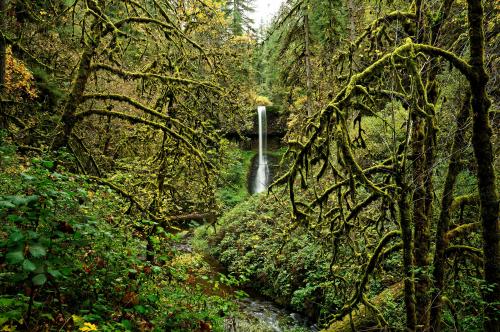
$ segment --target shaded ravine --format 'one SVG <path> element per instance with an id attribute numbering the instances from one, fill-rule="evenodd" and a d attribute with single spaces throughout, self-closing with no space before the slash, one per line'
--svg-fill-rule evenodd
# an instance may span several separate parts
<path id="1" fill-rule="evenodd" d="M 293 312 L 283 307 L 261 295 L 254 289 L 246 287 L 240 287 L 230 286 L 220 283 L 216 291 L 213 288 L 213 283 L 218 280 L 221 274 L 226 274 L 225 268 L 214 258 L 203 252 L 197 252 L 193 247 L 190 242 L 192 238 L 192 230 L 189 230 L 187 235 L 183 239 L 181 243 L 174 245 L 174 248 L 181 252 L 190 253 L 197 253 L 203 256 L 206 263 L 211 267 L 211 271 L 207 279 L 197 279 L 196 282 L 201 285 L 206 293 L 212 295 L 218 295 L 226 298 L 239 291 L 249 295 L 246 297 L 232 300 L 239 306 L 238 315 L 234 317 L 227 317 L 225 324 L 225 331 L 232 332 L 246 332 L 249 328 L 253 328 L 252 331 L 267 332 L 306 331 L 316 332 L 320 329 L 315 325 L 311 324 L 305 317 L 298 313 Z"/>

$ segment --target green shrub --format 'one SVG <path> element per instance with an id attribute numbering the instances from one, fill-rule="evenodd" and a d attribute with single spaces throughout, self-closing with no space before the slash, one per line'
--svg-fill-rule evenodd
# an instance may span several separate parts
<path id="1" fill-rule="evenodd" d="M 0 181 L 0 328 L 13 329 L 36 330 L 43 326 L 57 330 L 63 329 L 96 328 L 101 331 L 150 330 L 188 331 L 209 325 L 215 331 L 222 331 L 224 316 L 230 314 L 235 308 L 230 299 L 208 294 L 192 281 L 204 276 L 206 272 L 202 265 L 190 265 L 192 260 L 182 261 L 183 254 L 174 248 L 180 237 L 165 232 L 157 226 L 158 233 L 149 235 L 154 238 L 157 260 L 153 262 L 146 261 L 146 237 L 155 223 L 125 214 L 122 208 L 128 204 L 108 188 L 91 183 L 83 177 L 52 170 L 54 163 L 48 158 L 25 159 L 16 156 L 11 147 L 0 149 L 12 155 L 7 168 L 3 163 Z"/>

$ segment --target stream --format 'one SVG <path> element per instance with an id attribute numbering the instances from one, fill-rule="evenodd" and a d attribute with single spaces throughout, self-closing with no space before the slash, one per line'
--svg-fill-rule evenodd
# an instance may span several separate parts
<path id="1" fill-rule="evenodd" d="M 197 279 L 197 283 L 201 285 L 206 293 L 227 297 L 230 294 L 241 293 L 249 296 L 234 300 L 239 308 L 237 316 L 225 318 L 224 330 L 228 332 L 283 332 L 287 331 L 300 332 L 316 332 L 320 329 L 308 321 L 306 317 L 282 307 L 259 294 L 253 289 L 246 288 L 242 289 L 234 286 L 228 286 L 219 281 L 222 275 L 226 272 L 223 266 L 214 258 L 200 252 L 205 262 L 209 265 L 211 270 L 209 279 Z M 258 139 L 254 144 L 258 147 L 256 155 L 253 159 L 248 178 L 248 190 L 251 195 L 265 191 L 270 183 L 278 167 L 278 159 L 268 153 L 267 144 L 267 130 L 266 107 L 258 106 Z M 191 245 L 191 241 L 193 228 L 186 231 L 182 241 L 175 246 L 177 250 L 187 253 L 192 253 L 196 252 Z M 271 141 L 272 150 L 277 150 L 279 146 L 279 141 Z M 217 291 L 213 289 L 213 282 L 218 282 Z"/>
<path id="2" fill-rule="evenodd" d="M 285 332 L 289 331 L 298 332 L 316 332 L 320 329 L 315 325 L 310 324 L 306 317 L 286 309 L 252 290 L 247 288 L 242 289 L 237 287 L 220 284 L 219 289 L 216 293 L 224 297 L 228 294 L 233 294 L 238 291 L 243 291 L 250 296 L 234 300 L 239 307 L 238 314 L 236 317 L 228 317 L 225 322 L 225 331 L 230 332 Z M 225 272 L 224 268 L 217 260 L 210 256 L 200 253 L 204 255 L 204 259 L 211 269 L 210 280 L 217 280 L 221 273 Z M 185 232 L 182 241 L 174 246 L 179 252 L 190 253 L 196 252 L 190 243 L 192 235 L 192 229 Z M 208 293 L 214 293 L 212 289 L 212 284 L 204 280 L 197 280 L 198 283 L 202 284 Z"/>
<path id="3" fill-rule="evenodd" d="M 259 325 L 269 331 L 279 332 L 292 330 L 303 331 L 320 331 L 316 326 L 311 326 L 305 318 L 299 314 L 280 308 L 278 305 L 271 301 L 257 298 L 246 298 L 239 301 L 240 309 L 245 315 L 254 319 L 259 323 Z M 244 330 L 236 328 L 234 331 L 242 331 Z"/>

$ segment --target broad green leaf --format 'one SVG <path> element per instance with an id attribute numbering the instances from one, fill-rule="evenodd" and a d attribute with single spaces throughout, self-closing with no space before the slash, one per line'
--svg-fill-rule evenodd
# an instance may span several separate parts
<path id="1" fill-rule="evenodd" d="M 35 271 L 37 267 L 36 266 L 35 264 L 28 259 L 25 259 L 23 262 L 22 266 L 24 271 L 31 272 Z"/>
<path id="2" fill-rule="evenodd" d="M 85 320 L 81 317 L 76 315 L 72 315 L 72 318 L 75 325 L 83 325 L 84 321 Z"/>
<path id="3" fill-rule="evenodd" d="M 39 196 L 37 195 L 33 195 L 29 196 L 5 196 L 6 199 L 16 206 L 19 206 L 26 205 L 37 200 L 38 200 Z"/>
<path id="4" fill-rule="evenodd" d="M 18 242 L 24 239 L 24 235 L 23 234 L 20 230 L 16 229 L 9 235 L 9 241 L 14 242 Z"/>
<path id="5" fill-rule="evenodd" d="M 15 207 L 15 205 L 9 201 L 5 200 L 0 200 L 0 209 L 16 208 Z"/>
<path id="6" fill-rule="evenodd" d="M 54 162 L 52 161 L 44 161 L 43 160 L 42 165 L 47 168 L 52 168 L 54 166 Z"/>
<path id="7" fill-rule="evenodd" d="M 12 298 L 0 297 L 0 307 L 6 307 L 11 305 L 16 302 L 16 300 Z"/>
<path id="8" fill-rule="evenodd" d="M 29 196 L 26 196 L 25 199 L 25 204 L 27 204 L 38 201 L 40 197 L 37 195 L 33 195 Z"/>
<path id="9" fill-rule="evenodd" d="M 7 253 L 6 258 L 8 263 L 11 264 L 16 264 L 21 263 L 24 259 L 24 255 L 22 250 L 18 250 L 16 251 L 15 251 Z"/>
<path id="10" fill-rule="evenodd" d="M 31 239 L 35 239 L 39 238 L 39 234 L 36 232 L 29 230 L 28 233 L 29 238 Z"/>
<path id="11" fill-rule="evenodd" d="M 122 319 L 121 324 L 127 331 L 131 331 L 133 328 L 133 327 L 132 323 L 128 320 L 123 320 Z"/>
<path id="12" fill-rule="evenodd" d="M 51 276 L 55 278 L 59 278 L 62 277 L 62 273 L 58 270 L 56 270 L 48 269 L 48 272 Z"/>
<path id="13" fill-rule="evenodd" d="M 32 256 L 38 258 L 38 257 L 42 257 L 46 255 L 46 249 L 42 246 L 39 244 L 32 244 L 34 245 L 30 245 L 29 250 Z"/>
<path id="14" fill-rule="evenodd" d="M 135 311 L 140 314 L 144 314 L 148 311 L 147 310 L 144 306 L 140 305 L 135 305 L 137 306 L 134 306 Z"/>
<path id="15" fill-rule="evenodd" d="M 159 299 L 157 295 L 151 294 L 147 296 L 147 299 L 152 302 L 157 302 Z"/>
<path id="16" fill-rule="evenodd" d="M 9 220 L 11 222 L 18 223 L 16 222 L 21 222 L 25 219 L 23 217 L 13 214 L 11 214 L 7 216 L 7 220 Z M 1 205 L 0 207 L 1 209 Z"/>
<path id="17" fill-rule="evenodd" d="M 28 175 L 24 173 L 21 174 L 21 175 L 23 178 L 24 179 L 28 181 L 31 181 L 35 179 L 35 177 Z"/>
<path id="18" fill-rule="evenodd" d="M 54 317 L 49 313 L 44 313 L 40 315 L 40 317 L 48 319 L 48 320 L 53 321 L 54 319 Z"/>
<path id="19" fill-rule="evenodd" d="M 41 286 L 45 284 L 47 280 L 47 278 L 45 274 L 39 274 L 35 276 L 32 279 L 33 284 L 37 286 Z"/>

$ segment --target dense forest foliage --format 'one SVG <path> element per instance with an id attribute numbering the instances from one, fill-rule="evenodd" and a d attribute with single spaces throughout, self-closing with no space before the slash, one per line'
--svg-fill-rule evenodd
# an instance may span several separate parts
<path id="1" fill-rule="evenodd" d="M 318 331 L 500 331 L 500 253 L 498 168 L 500 5 L 496 0 L 285 0 L 269 25 L 258 28 L 252 20 L 253 0 L 0 0 L 0 331 Z M 256 152 L 250 148 L 255 131 L 257 106 L 265 105 L 275 121 L 269 124 L 280 140 L 268 156 L 280 162 L 268 191 L 250 196 L 247 183 Z M 276 305 L 305 317 L 299 324 L 268 325 L 243 309 L 247 297 L 271 299 Z"/>

